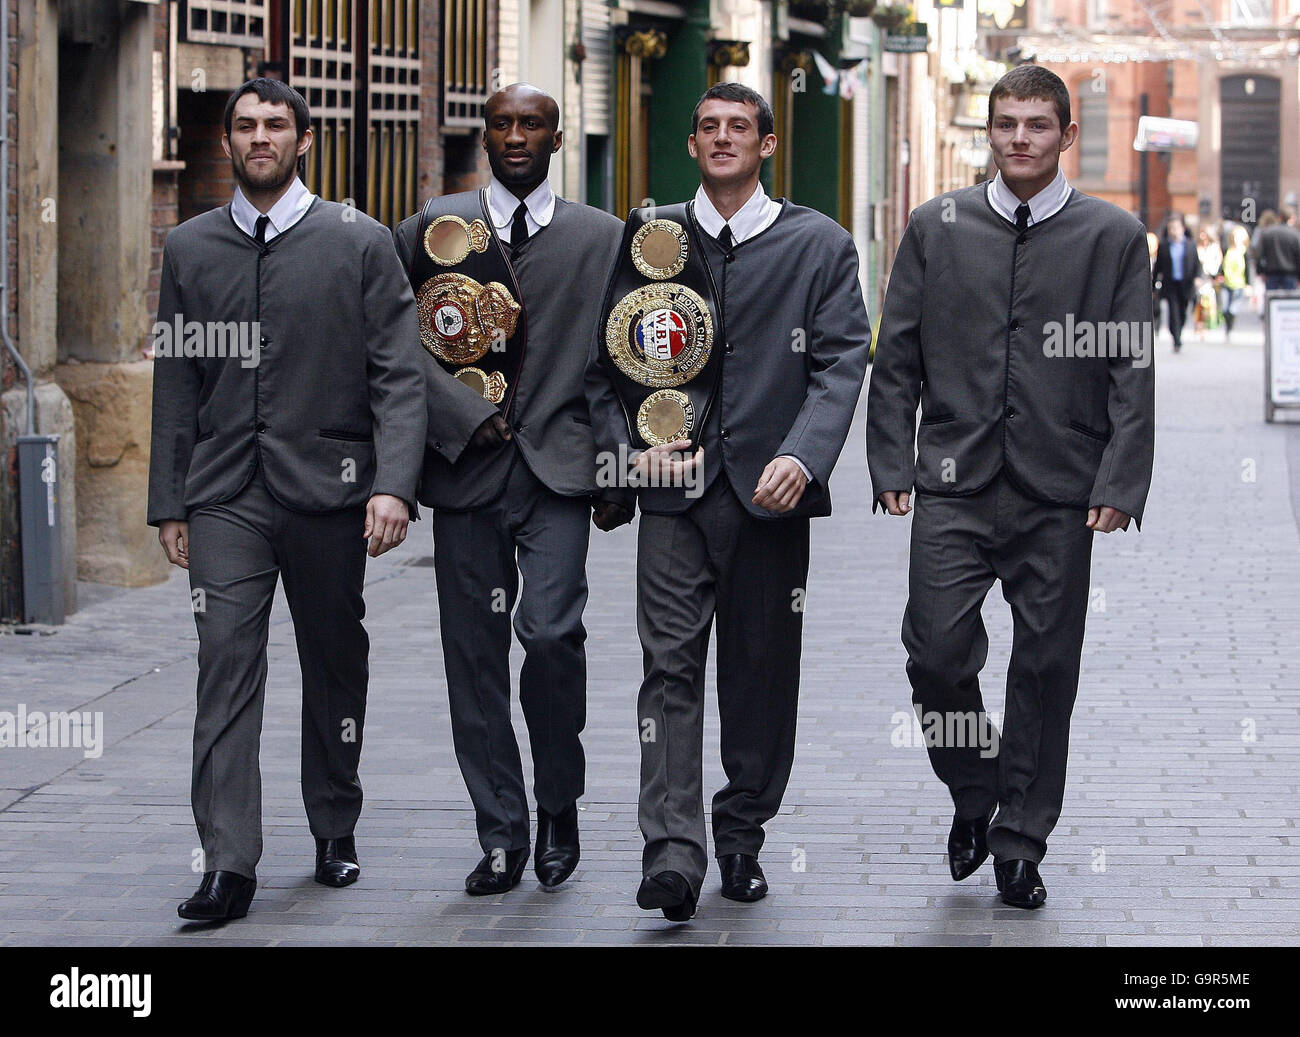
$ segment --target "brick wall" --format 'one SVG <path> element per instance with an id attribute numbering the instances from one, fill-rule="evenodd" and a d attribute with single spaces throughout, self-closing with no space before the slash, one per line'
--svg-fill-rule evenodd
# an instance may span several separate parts
<path id="1" fill-rule="evenodd" d="M 222 121 L 227 94 L 224 90 L 199 93 L 181 90 L 178 101 L 180 133 L 178 157 L 187 164 L 179 179 L 177 218 L 181 222 L 228 202 L 233 195 L 235 182 L 229 159 L 221 148 L 221 137 L 224 131 Z"/>
<path id="2" fill-rule="evenodd" d="M 10 248 L 5 258 L 9 312 L 4 315 L 11 335 L 16 343 L 17 329 L 17 214 L 18 194 L 16 146 L 17 132 L 17 0 L 0 0 L 3 4 L 3 15 L 8 21 L 10 44 L 9 61 L 5 70 L 9 85 L 9 110 L 5 114 L 9 138 L 8 225 Z M 0 527 L 0 617 L 19 617 L 22 612 L 22 592 L 20 576 L 20 549 L 17 520 L 12 508 L 17 499 L 17 448 L 15 443 L 4 442 L 0 450 L 0 497 L 7 503 Z M 16 367 L 9 358 L 7 349 L 0 347 L 0 393 L 20 384 Z"/>
<path id="3" fill-rule="evenodd" d="M 9 141 L 8 164 L 8 253 L 6 257 L 6 282 L 8 286 L 7 311 L 4 316 L 11 339 L 16 342 L 18 333 L 17 320 L 17 252 L 18 226 L 17 213 L 18 201 L 17 136 L 18 68 L 17 64 L 18 42 L 18 25 L 17 0 L 4 0 L 4 17 L 8 20 L 9 46 L 5 71 L 9 88 L 6 136 Z M 17 370 L 9 358 L 7 350 L 0 347 L 0 391 L 10 389 L 17 381 Z M 6 473 L 10 466 L 6 463 Z"/>

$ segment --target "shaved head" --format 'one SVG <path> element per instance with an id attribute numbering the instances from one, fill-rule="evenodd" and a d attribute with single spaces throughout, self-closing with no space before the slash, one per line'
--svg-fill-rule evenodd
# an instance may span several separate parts
<path id="1" fill-rule="evenodd" d="M 558 131 L 560 123 L 560 111 L 557 101 L 548 93 L 530 84 L 522 83 L 515 83 L 505 87 L 491 95 L 486 101 L 484 110 L 485 124 L 490 120 L 492 114 L 498 107 L 520 105 L 535 109 L 545 118 L 551 131 Z"/>
<path id="2" fill-rule="evenodd" d="M 494 176 L 521 200 L 547 177 L 551 156 L 563 146 L 559 107 L 554 98 L 544 91 L 529 84 L 514 83 L 492 94 L 485 103 L 483 145 Z"/>

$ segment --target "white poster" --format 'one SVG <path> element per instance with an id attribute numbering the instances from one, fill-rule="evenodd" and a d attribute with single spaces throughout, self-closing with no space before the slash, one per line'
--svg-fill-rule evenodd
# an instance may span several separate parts
<path id="1" fill-rule="evenodd" d="M 1267 337 L 1269 353 L 1270 399 L 1274 406 L 1300 406 L 1300 295 L 1270 296 L 1267 301 Z"/>

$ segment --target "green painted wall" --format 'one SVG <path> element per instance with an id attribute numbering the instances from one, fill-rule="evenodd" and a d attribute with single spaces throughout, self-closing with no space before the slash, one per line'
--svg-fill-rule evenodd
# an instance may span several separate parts
<path id="1" fill-rule="evenodd" d="M 707 38 L 709 30 L 709 0 L 687 0 L 688 17 L 669 33 L 667 55 L 651 64 L 652 104 L 648 164 L 650 194 L 659 204 L 670 204 L 691 198 L 699 184 L 698 168 L 686 149 L 691 114 L 700 96 L 707 88 Z"/>
<path id="2" fill-rule="evenodd" d="M 824 82 L 815 69 L 806 79 L 807 90 L 792 94 L 792 117 L 794 132 L 790 195 L 792 201 L 818 210 L 836 220 L 840 220 L 840 134 L 843 103 L 838 94 L 828 95 L 822 92 Z M 820 39 L 794 37 L 791 43 L 818 50 L 833 64 L 837 62 L 839 51 L 839 37 Z"/>

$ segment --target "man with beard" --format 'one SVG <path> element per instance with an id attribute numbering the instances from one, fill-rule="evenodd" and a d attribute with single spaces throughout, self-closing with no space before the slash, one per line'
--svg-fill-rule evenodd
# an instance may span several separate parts
<path id="1" fill-rule="evenodd" d="M 621 222 L 605 212 L 556 197 L 547 180 L 550 158 L 562 145 L 558 104 L 547 94 L 527 84 L 512 84 L 486 100 L 483 146 L 491 168 L 486 214 L 508 254 L 524 307 L 527 352 L 504 411 L 474 390 L 459 384 L 456 407 L 431 407 L 420 502 L 433 508 L 435 571 L 455 753 L 474 808 L 482 858 L 464 882 L 470 896 L 508 892 L 521 878 L 529 853 L 530 820 L 520 756 L 510 715 L 510 615 L 526 656 L 519 675 L 519 697 L 531 740 L 537 813 L 535 871 L 543 886 L 554 887 L 570 876 L 579 861 L 578 799 L 584 791 L 585 761 L 579 736 L 585 723 L 586 681 L 584 611 L 587 595 L 588 516 L 603 531 L 631 521 L 634 499 L 628 490 L 597 488 L 595 446 L 582 385 L 588 349 L 600 304 L 599 290 L 619 242 Z M 416 250 L 425 247 L 419 212 L 402 223 L 396 234 L 398 253 L 410 274 Z M 432 200 L 431 211 L 460 206 L 484 216 L 477 192 Z M 472 442 L 457 462 L 441 456 L 440 444 Z"/>
<path id="2" fill-rule="evenodd" d="M 636 617 L 645 660 L 638 702 L 641 757 L 640 825 L 645 841 L 638 905 L 678 922 L 691 919 L 707 868 L 702 778 L 704 675 L 711 625 L 717 625 L 717 687 L 725 786 L 712 799 L 712 827 L 724 898 L 742 902 L 759 901 L 769 889 L 758 860 L 766 822 L 778 812 L 794 758 L 804 596 L 809 563 L 809 518 L 831 514 L 828 480 L 845 440 L 861 390 L 871 334 L 858 279 L 858 255 L 850 234 L 822 213 L 767 196 L 758 180 L 761 164 L 777 148 L 772 108 L 758 93 L 740 84 L 722 83 L 707 90 L 694 110 L 687 148 L 702 180 L 692 204 L 701 249 L 715 281 L 725 338 L 712 346 L 722 352 L 720 380 L 693 458 L 681 460 L 686 440 L 650 447 L 637 460 L 649 488 L 640 490 Z M 599 350 L 588 369 L 588 396 L 601 450 L 629 449 L 630 429 Z"/>
<path id="3" fill-rule="evenodd" d="M 212 922 L 244 916 L 253 897 L 262 845 L 259 746 L 267 665 L 268 623 L 278 576 L 282 579 L 295 631 L 302 676 L 302 793 L 316 848 L 316 881 L 332 886 L 347 886 L 360 876 L 353 831 L 363 802 L 358 773 L 368 676 L 363 586 L 366 561 L 403 542 L 415 494 L 426 432 L 426 382 L 413 298 L 385 227 L 352 209 L 314 197 L 294 173 L 313 140 L 306 102 L 280 81 L 258 78 L 236 89 L 225 108 L 223 144 L 238 183 L 231 204 L 191 219 L 171 231 L 164 249 L 156 344 L 148 515 L 170 562 L 188 570 L 200 646 L 191 800 L 204 854 L 204 877 L 197 893 L 177 909 L 182 918 Z M 232 329 L 252 350 L 231 349 Z M 446 392 L 452 379 L 445 377 L 431 391 Z"/>
<path id="4" fill-rule="evenodd" d="M 902 631 L 914 706 L 934 736 L 926 741 L 930 762 L 954 801 L 947 856 L 953 880 L 965 880 L 993 854 L 996 887 L 1007 904 L 1032 910 L 1047 901 L 1039 866 L 1063 804 L 1071 714 L 1078 688 L 1094 536 L 1140 523 L 1152 473 L 1154 428 L 1153 321 L 1146 233 L 1140 222 L 1115 206 L 1071 188 L 1060 169 L 1060 156 L 1077 138 L 1067 86 L 1054 72 L 1024 64 L 1005 74 L 990 92 L 988 133 L 998 173 L 992 181 L 933 198 L 912 212 L 889 279 L 868 397 L 867 452 L 875 504 L 900 517 L 913 511 L 908 596 Z M 988 719 L 978 682 L 989 644 L 980 609 L 995 579 L 1011 609 L 1014 628 L 1001 735 Z"/>

